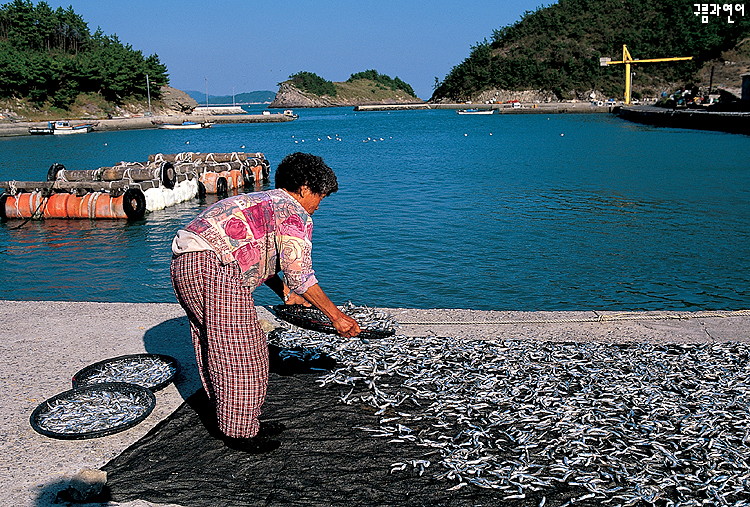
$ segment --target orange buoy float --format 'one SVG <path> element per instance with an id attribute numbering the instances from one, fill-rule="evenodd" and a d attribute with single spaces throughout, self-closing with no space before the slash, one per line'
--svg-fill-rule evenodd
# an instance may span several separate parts
<path id="1" fill-rule="evenodd" d="M 245 179 L 241 170 L 236 170 L 217 172 L 206 171 L 199 177 L 199 181 L 204 185 L 206 194 L 224 194 L 230 189 L 236 189 L 245 186 Z"/>
<path id="2" fill-rule="evenodd" d="M 25 192 L 14 195 L 4 194 L 0 200 L 0 218 L 64 218 L 121 219 L 139 220 L 144 217 L 146 210 L 146 203 L 145 196 L 140 189 L 129 188 L 122 194 L 115 196 L 105 192 L 90 192 L 81 196 L 65 193 L 54 193 L 48 196 L 43 196 L 41 192 Z"/>

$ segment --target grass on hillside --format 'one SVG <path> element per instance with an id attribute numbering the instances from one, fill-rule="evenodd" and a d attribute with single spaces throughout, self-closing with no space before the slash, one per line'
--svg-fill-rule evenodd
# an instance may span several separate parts
<path id="1" fill-rule="evenodd" d="M 396 99 L 405 100 L 418 101 L 419 99 L 415 98 L 401 90 L 394 90 L 373 81 L 366 79 L 360 79 L 353 82 L 334 82 L 337 89 L 337 95 L 336 99 L 343 100 L 383 101 Z"/>

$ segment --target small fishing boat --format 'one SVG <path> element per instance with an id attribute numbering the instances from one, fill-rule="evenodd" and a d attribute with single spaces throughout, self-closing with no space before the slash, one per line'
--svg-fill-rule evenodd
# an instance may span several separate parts
<path id="1" fill-rule="evenodd" d="M 59 135 L 78 134 L 91 132 L 94 128 L 94 125 L 90 124 L 73 124 L 68 121 L 54 121 L 53 128 L 53 135 Z"/>
<path id="2" fill-rule="evenodd" d="M 195 129 L 208 128 L 214 124 L 210 122 L 200 122 L 200 123 L 188 121 L 184 121 L 178 124 L 170 123 L 164 123 L 158 124 L 158 127 L 164 129 Z"/>
<path id="3" fill-rule="evenodd" d="M 54 127 L 53 122 L 48 122 L 47 127 L 29 127 L 28 132 L 33 135 L 52 135 L 54 132 Z"/>
<path id="4" fill-rule="evenodd" d="M 457 113 L 462 115 L 466 114 L 481 115 L 490 115 L 494 113 L 495 112 L 491 109 L 461 109 L 457 111 Z"/>
<path id="5" fill-rule="evenodd" d="M 75 134 L 91 132 L 94 128 L 94 124 L 72 124 L 68 121 L 63 120 L 61 121 L 48 122 L 46 127 L 30 127 L 28 130 L 31 135 L 54 135 Z"/>

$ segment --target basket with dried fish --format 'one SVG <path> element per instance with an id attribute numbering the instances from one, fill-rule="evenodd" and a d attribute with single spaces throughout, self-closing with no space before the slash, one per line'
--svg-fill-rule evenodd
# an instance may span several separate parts
<path id="1" fill-rule="evenodd" d="M 30 423 L 33 429 L 43 435 L 60 439 L 85 439 L 106 436 L 125 430 L 141 422 L 152 412 L 156 402 L 154 394 L 147 388 L 127 383 L 98 383 L 72 389 L 59 394 L 41 403 L 31 414 Z"/>
<path id="2" fill-rule="evenodd" d="M 357 337 L 363 339 L 376 339 L 389 337 L 395 334 L 395 321 L 386 314 L 363 306 L 357 306 L 352 303 L 348 303 L 341 308 L 343 312 L 357 321 L 362 331 Z M 272 309 L 277 318 L 294 325 L 309 330 L 331 334 L 337 334 L 336 330 L 327 316 L 317 308 L 300 305 L 274 305 Z"/>
<path id="3" fill-rule="evenodd" d="M 174 378 L 178 369 L 177 361 L 170 356 L 159 354 L 131 354 L 104 360 L 90 365 L 77 372 L 72 379 L 73 387 L 105 382 L 124 382 L 138 385 L 149 389 L 155 392 L 167 386 Z"/>

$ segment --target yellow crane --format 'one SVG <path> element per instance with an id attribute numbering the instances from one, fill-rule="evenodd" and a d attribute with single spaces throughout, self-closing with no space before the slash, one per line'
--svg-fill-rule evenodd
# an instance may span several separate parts
<path id="1" fill-rule="evenodd" d="M 632 78 L 631 73 L 631 64 L 666 62 L 690 60 L 694 57 L 675 57 L 665 58 L 643 59 L 633 59 L 627 47 L 627 45 L 623 44 L 623 55 L 621 61 L 613 61 L 609 58 L 600 58 L 600 66 L 604 66 L 618 64 L 625 64 L 625 104 L 631 104 L 631 82 Z"/>

